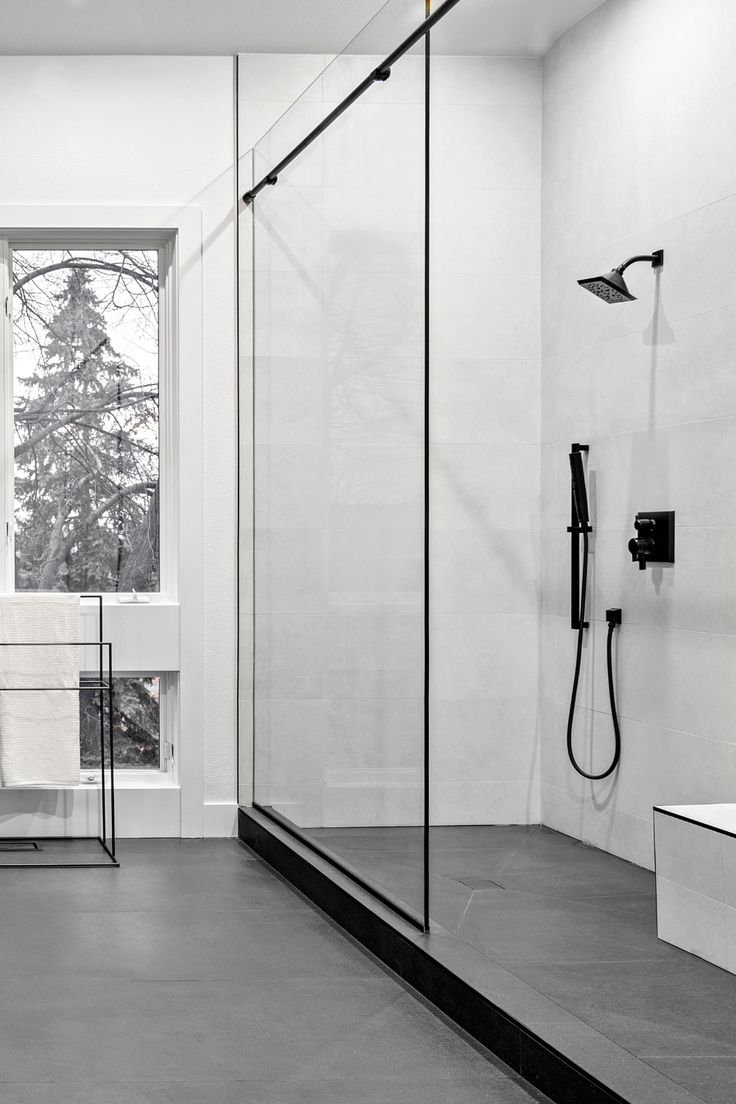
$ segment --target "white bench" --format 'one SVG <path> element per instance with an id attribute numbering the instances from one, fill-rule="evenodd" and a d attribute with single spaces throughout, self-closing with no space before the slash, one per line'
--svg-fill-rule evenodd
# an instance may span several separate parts
<path id="1" fill-rule="evenodd" d="M 682 948 L 736 974 L 736 804 L 664 806 L 654 808 L 654 833 L 658 938 Z"/>

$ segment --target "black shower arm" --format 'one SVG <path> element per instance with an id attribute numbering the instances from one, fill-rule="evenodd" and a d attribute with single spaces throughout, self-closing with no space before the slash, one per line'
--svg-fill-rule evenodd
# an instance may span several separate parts
<path id="1" fill-rule="evenodd" d="M 618 266 L 615 270 L 617 273 L 621 274 L 631 265 L 637 262 L 650 262 L 653 269 L 663 266 L 663 250 L 657 250 L 652 253 L 647 255 L 637 255 L 630 258 Z"/>

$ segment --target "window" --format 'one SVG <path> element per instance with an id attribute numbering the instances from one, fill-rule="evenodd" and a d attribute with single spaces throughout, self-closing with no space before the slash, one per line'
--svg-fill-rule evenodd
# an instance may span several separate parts
<path id="1" fill-rule="evenodd" d="M 114 698 L 113 702 L 115 762 L 116 769 L 158 769 L 162 768 L 161 713 L 161 680 L 158 676 L 124 677 L 113 678 Z M 97 770 L 100 766 L 100 715 L 99 692 L 88 690 L 80 694 L 80 737 L 82 770 Z"/>
<path id="2" fill-rule="evenodd" d="M 159 374 L 159 253 L 154 249 L 12 248 L 11 255 L 12 296 L 14 572 L 15 589 L 82 592 L 159 591 L 160 585 Z"/>
<path id="3" fill-rule="evenodd" d="M 5 285 L 4 340 L 0 341 L 4 479 L 0 493 L 0 590 L 102 593 L 107 603 L 133 591 L 147 594 L 152 602 L 176 600 L 175 541 L 176 519 L 169 511 L 175 499 L 176 432 L 173 375 L 169 360 L 173 346 L 168 288 L 174 250 L 171 233 L 136 231 L 53 231 L 17 231 L 0 239 L 0 274 Z M 172 735 L 176 727 L 176 674 L 129 669 L 115 676 L 114 729 L 117 767 L 130 771 L 166 771 L 172 766 Z M 100 767 L 99 694 L 83 690 L 80 696 L 81 768 L 84 776 Z M 139 607 L 133 639 L 146 630 L 146 606 Z M 125 651 L 133 666 L 138 649 Z"/>

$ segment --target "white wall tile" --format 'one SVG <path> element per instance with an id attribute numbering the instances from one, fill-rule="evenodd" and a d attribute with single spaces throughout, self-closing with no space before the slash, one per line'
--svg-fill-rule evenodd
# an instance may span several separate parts
<path id="1" fill-rule="evenodd" d="M 597 530 L 594 540 L 594 573 L 598 592 L 611 596 L 611 603 L 625 610 L 625 625 L 633 624 L 729 635 L 736 634 L 736 603 L 724 600 L 724 582 L 736 577 L 736 525 L 675 526 L 675 565 L 653 565 L 641 572 L 626 552 L 628 540 L 634 535 L 633 522 L 626 530 Z M 562 604 L 569 593 L 569 542 L 566 562 L 561 549 L 557 561 L 557 574 L 554 580 L 548 577 L 549 584 Z M 551 535 L 545 534 L 547 545 L 551 542 Z"/>
<path id="2" fill-rule="evenodd" d="M 541 149 L 541 123 L 539 105 L 509 105 L 465 103 L 452 105 L 436 104 L 432 112 L 432 167 L 435 186 L 441 190 L 457 184 L 459 173 L 477 186 L 488 188 L 535 188 L 539 186 Z"/>
<path id="3" fill-rule="evenodd" d="M 598 811 L 593 805 L 590 796 L 574 802 L 565 791 L 545 783 L 542 787 L 543 823 L 556 830 L 643 867 L 653 869 L 652 817 L 646 819 L 614 809 L 609 805 Z"/>
<path id="4" fill-rule="evenodd" d="M 382 355 L 380 349 L 370 350 L 370 342 L 364 342 L 358 350 L 345 352 L 331 361 L 327 380 L 328 406 L 325 438 L 335 445 L 344 445 L 346 449 L 365 446 L 390 445 L 414 446 L 414 457 L 424 446 L 424 379 L 423 364 L 419 358 Z"/>
<path id="5" fill-rule="evenodd" d="M 289 104 L 300 98 L 306 101 L 321 102 L 323 95 L 320 75 L 327 62 L 326 56 L 319 54 L 274 54 L 246 53 L 239 55 L 240 73 L 241 113 L 247 115 L 255 103 L 261 101 L 286 100 Z"/>
<path id="6" fill-rule="evenodd" d="M 468 614 L 435 614 L 431 620 L 433 644 L 431 690 L 432 698 L 476 700 L 497 696 L 536 699 L 538 664 L 538 619 L 536 614 L 498 615 Z"/>
<path id="7" fill-rule="evenodd" d="M 724 417 L 635 433 L 601 437 L 591 442 L 588 470 L 596 473 L 597 495 L 597 525 L 602 528 L 625 528 L 638 510 L 675 509 L 677 522 L 684 526 L 731 524 L 736 516 L 736 485 L 730 475 L 736 449 L 736 418 Z"/>
<path id="8" fill-rule="evenodd" d="M 432 358 L 430 393 L 431 440 L 433 444 L 477 444 L 492 445 L 537 444 L 540 438 L 539 361 L 533 357 L 527 360 L 450 359 Z"/>
<path id="9" fill-rule="evenodd" d="M 338 119 L 316 143 L 321 148 L 324 164 L 323 184 L 332 187 L 353 188 L 422 186 L 424 175 L 424 114 L 423 97 L 414 103 L 373 102 L 366 96 Z M 417 90 L 421 97 L 424 89 L 421 84 Z"/>
<path id="10" fill-rule="evenodd" d="M 431 762 L 434 784 L 445 782 L 476 782 L 480 779 L 525 782 L 539 778 L 540 756 L 537 701 L 530 699 L 496 697 L 489 700 L 433 699 L 431 707 Z"/>
<path id="11" fill-rule="evenodd" d="M 423 616 L 421 612 L 407 613 L 390 608 L 386 609 L 333 612 L 329 617 L 323 662 L 323 673 L 326 696 L 333 698 L 389 698 L 398 697 L 421 698 L 423 683 Z"/>
<path id="12" fill-rule="evenodd" d="M 254 345 L 256 358 L 267 357 L 292 357 L 323 358 L 324 345 L 322 310 L 322 282 L 320 274 L 293 270 L 267 270 L 255 280 L 255 331 Z M 256 233 L 256 247 L 258 255 L 259 229 Z"/>
<path id="13" fill-rule="evenodd" d="M 492 445 L 433 445 L 430 457 L 432 496 L 431 527 L 454 530 L 502 528 L 516 531 L 539 527 L 539 491 L 538 448 L 530 445 L 493 446 Z"/>
<path id="14" fill-rule="evenodd" d="M 372 783 L 353 782 L 344 784 L 334 781 L 324 789 L 324 823 L 325 827 L 376 826 L 420 826 L 423 822 L 423 794 L 420 780 L 413 782 L 394 781 L 390 778 L 378 778 Z"/>
<path id="15" fill-rule="evenodd" d="M 535 58 L 512 58 L 469 56 L 460 58 L 437 55 L 432 58 L 432 74 L 431 99 L 433 104 L 468 104 L 505 106 L 512 105 L 540 106 L 542 97 L 542 60 Z"/>
<path id="16" fill-rule="evenodd" d="M 624 613 L 624 624 L 615 637 L 614 647 L 618 705 L 621 715 L 653 725 L 702 736 L 714 741 L 733 744 L 736 740 L 733 723 L 736 707 L 736 681 L 733 677 L 736 663 L 736 636 L 654 628 L 626 623 Z M 542 691 L 545 698 L 562 702 L 568 701 L 574 663 L 575 635 L 563 618 L 545 617 L 542 629 Z M 586 633 L 579 696 L 581 706 L 607 709 L 608 695 L 606 676 L 606 621 L 595 620 Z"/>
<path id="17" fill-rule="evenodd" d="M 324 671 L 327 624 L 327 615 L 273 615 L 268 612 L 268 603 L 260 601 L 260 592 L 264 582 L 258 572 L 256 579 L 255 670 L 255 698 L 265 700 L 273 699 L 320 698 L 325 697 L 325 678 Z M 257 740 L 262 736 L 257 729 Z"/>
<path id="18" fill-rule="evenodd" d="M 539 824 L 541 807 L 539 783 L 530 779 L 522 781 L 468 781 L 456 782 L 440 780 L 435 782 L 432 788 L 430 816 L 432 825 L 468 824 Z"/>
<path id="19" fill-rule="evenodd" d="M 329 441 L 330 421 L 330 382 L 322 359 L 303 357 L 278 357 L 263 355 L 258 358 L 255 394 L 255 413 L 259 444 L 279 445 L 300 444 L 320 445 Z"/>
<path id="20" fill-rule="evenodd" d="M 256 530 L 255 539 L 255 556 L 260 568 L 258 596 L 262 608 L 268 609 L 271 614 L 320 613 L 326 609 L 330 582 L 328 574 L 328 536 L 324 529 L 283 529 L 269 528 Z"/>
<path id="21" fill-rule="evenodd" d="M 482 179 L 462 177 L 446 188 L 434 187 L 432 191 L 432 217 L 430 256 L 432 273 L 505 273 L 524 276 L 539 294 L 540 258 L 539 248 L 541 215 L 538 176 L 534 187 L 490 189 Z M 439 300 L 434 307 L 441 311 L 444 305 Z"/>
<path id="22" fill-rule="evenodd" d="M 531 530 L 509 531 L 485 529 L 465 530 L 438 529 L 432 534 L 430 583 L 431 587 L 430 606 L 435 613 L 537 613 L 539 600 L 539 535 Z"/>
<path id="23" fill-rule="evenodd" d="M 399 527 L 358 529 L 346 528 L 327 531 L 327 578 L 330 606 L 364 607 L 374 605 L 421 611 L 423 607 L 424 564 L 424 530 Z"/>
<path id="24" fill-rule="evenodd" d="M 282 700 L 260 701 L 256 703 L 255 719 L 259 738 L 255 746 L 255 772 L 259 785 L 270 786 L 285 783 L 317 783 L 323 780 L 325 757 L 325 746 L 327 706 L 323 699 L 309 700 Z"/>
<path id="25" fill-rule="evenodd" d="M 269 446 L 255 443 L 255 519 L 257 528 L 304 529 L 326 526 L 329 514 L 330 494 L 329 473 L 329 449 L 320 445 L 300 445 L 290 444 Z"/>
<path id="26" fill-rule="evenodd" d="M 328 454 L 329 523 L 332 528 L 345 527 L 372 530 L 396 527 L 417 530 L 423 526 L 423 483 L 424 461 L 423 449 L 415 446 L 396 446 L 388 444 L 344 444 L 331 447 Z"/>
<path id="27" fill-rule="evenodd" d="M 419 358 L 424 352 L 423 305 L 423 279 L 418 271 L 390 272 L 363 271 L 348 268 L 324 272 L 323 280 L 320 321 L 324 331 L 325 350 L 331 364 L 338 364 L 345 357 L 349 360 L 358 353 L 370 350 L 392 358 Z"/>
<path id="28" fill-rule="evenodd" d="M 591 435 L 591 412 L 590 407 L 591 373 L 594 360 L 588 347 L 545 358 L 542 363 L 541 382 L 542 436 L 545 442 L 563 442 L 569 452 L 569 443 L 574 441 L 586 443 Z"/>
<path id="29" fill-rule="evenodd" d="M 422 770 L 424 745 L 423 734 L 424 702 L 419 699 L 366 699 L 356 700 L 333 700 L 328 702 L 327 724 L 325 736 L 326 748 L 325 769 L 330 778 L 336 772 L 369 768 L 376 770 Z"/>
<path id="30" fill-rule="evenodd" d="M 670 117 L 666 127 L 657 119 L 647 127 L 645 138 L 649 148 L 652 168 L 649 184 L 651 199 L 651 217 L 666 220 L 736 193 L 736 153 L 729 139 L 736 125 L 736 88 L 730 86 L 715 99 L 710 98 Z"/>
<path id="31" fill-rule="evenodd" d="M 432 282 L 433 301 L 442 306 L 431 315 L 431 337 L 433 356 L 442 359 L 531 359 L 539 356 L 539 281 L 520 275 L 497 275 L 491 266 L 490 274 L 453 274 L 435 273 Z"/>
<path id="32" fill-rule="evenodd" d="M 362 271 L 386 272 L 395 271 L 423 273 L 424 259 L 424 191 L 413 178 L 396 187 L 376 186 L 356 186 L 348 188 L 330 185 L 321 188 L 323 225 L 317 230 L 317 238 L 321 242 L 325 269 L 339 273 Z"/>

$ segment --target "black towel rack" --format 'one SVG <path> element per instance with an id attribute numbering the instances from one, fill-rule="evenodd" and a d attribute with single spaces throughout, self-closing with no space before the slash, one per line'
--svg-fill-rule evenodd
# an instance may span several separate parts
<path id="1" fill-rule="evenodd" d="M 103 615 L 103 598 L 101 594 L 81 594 L 79 599 L 97 603 L 97 639 L 89 641 L 51 642 L 0 642 L 0 647 L 68 647 L 93 648 L 97 650 L 97 668 L 95 672 L 80 675 L 78 693 L 93 692 L 99 694 L 100 772 L 100 787 L 99 833 L 95 836 L 74 836 L 0 837 L 0 867 L 65 869 L 119 867 L 116 853 L 114 749 L 114 695 L 112 653 L 112 642 L 104 640 Z M 69 691 L 70 687 L 49 686 L 45 687 L 1 687 L 0 693 L 28 690 Z M 22 861 L 10 861 L 11 856 L 24 856 Z M 80 844 L 89 845 L 83 849 Z"/>

